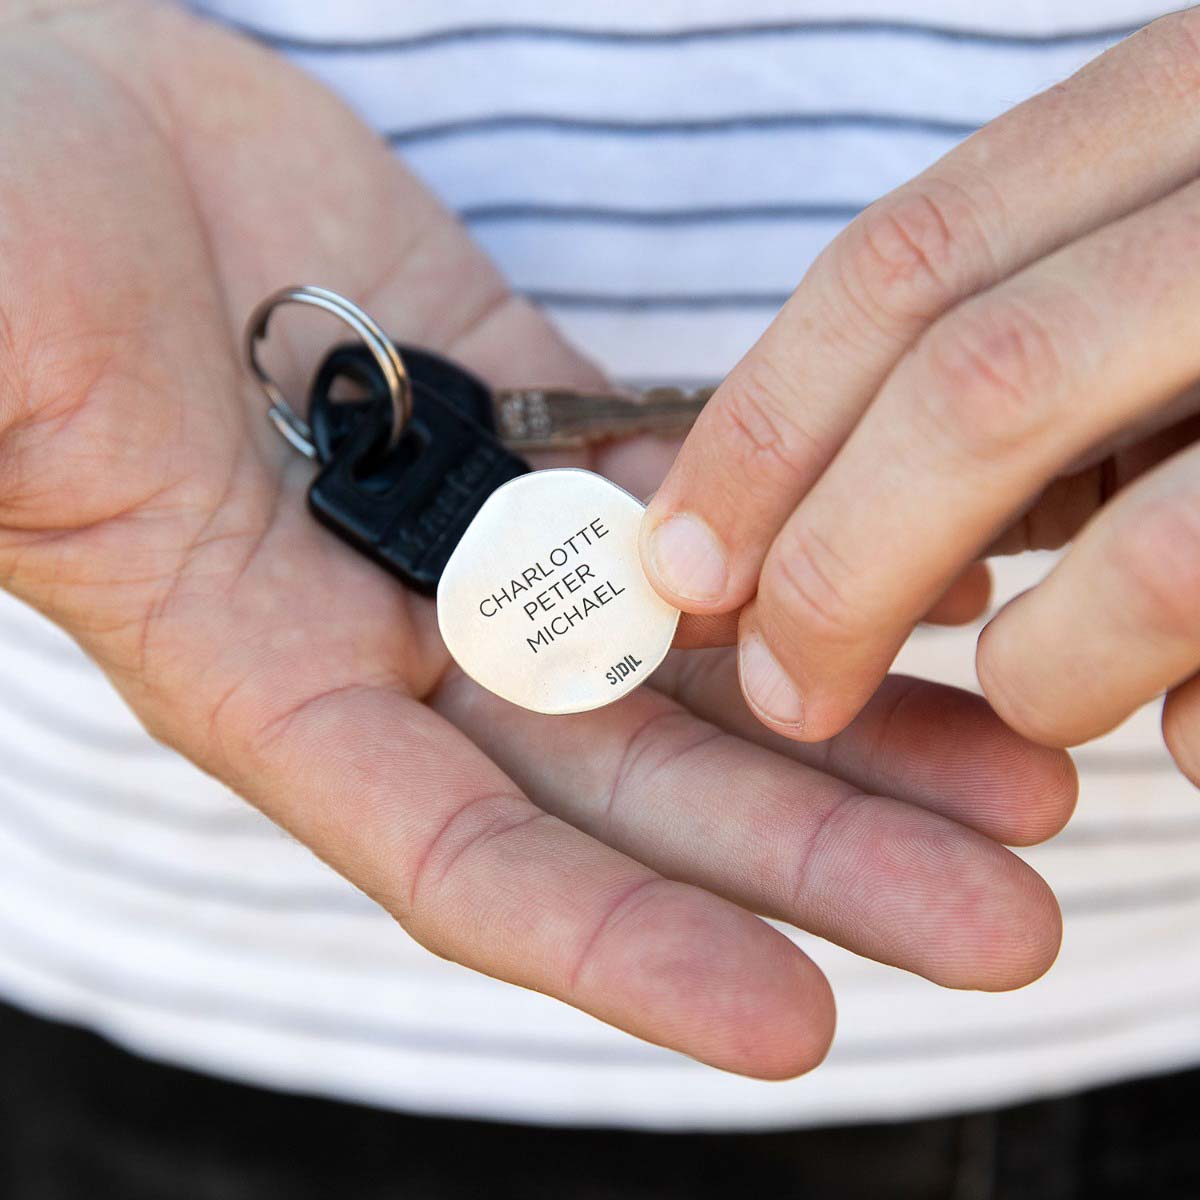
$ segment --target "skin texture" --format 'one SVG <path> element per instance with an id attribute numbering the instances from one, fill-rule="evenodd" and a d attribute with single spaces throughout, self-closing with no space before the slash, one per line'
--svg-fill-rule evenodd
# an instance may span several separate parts
<path id="1" fill-rule="evenodd" d="M 996 120 L 908 184 L 866 209 L 821 255 L 779 316 L 717 392 L 651 505 L 643 527 L 643 561 L 660 592 L 690 613 L 740 615 L 741 679 L 748 701 L 768 727 L 800 741 L 822 741 L 846 728 L 874 692 L 920 614 L 982 555 L 1074 544 L 1044 582 L 1008 605 L 985 627 L 976 663 L 984 692 L 1011 727 L 1048 746 L 1071 746 L 1100 735 L 1164 692 L 1164 737 L 1182 772 L 1200 784 L 1200 397 L 1195 315 L 1200 297 L 1200 133 L 1192 117 L 1200 91 L 1200 10 L 1165 17 L 1106 53 L 1072 78 Z"/>
<path id="2" fill-rule="evenodd" d="M 901 678 L 889 679 L 845 733 L 821 745 L 799 745 L 763 730 L 740 702 L 732 650 L 675 653 L 652 686 L 597 714 L 545 719 L 487 696 L 454 669 L 437 635 L 433 608 L 341 544 L 307 516 L 303 493 L 312 471 L 266 425 L 263 398 L 240 365 L 240 327 L 258 299 L 285 283 L 318 282 L 358 299 L 398 337 L 448 352 L 498 384 L 595 384 L 599 377 L 530 306 L 514 298 L 466 234 L 337 99 L 272 55 L 171 8 L 143 4 L 37 5 L 0 3 L 0 583 L 65 627 L 102 666 L 150 732 L 241 793 L 377 901 L 433 952 L 573 1004 L 637 1035 L 730 1070 L 776 1079 L 811 1069 L 827 1052 L 835 1018 L 829 987 L 814 963 L 755 913 L 779 917 L 953 987 L 1003 989 L 1031 981 L 1053 961 L 1061 934 L 1057 906 L 1042 881 L 999 843 L 1031 843 L 1057 832 L 1072 810 L 1076 785 L 1069 759 L 1012 734 L 976 696 Z M 273 321 L 268 359 L 294 395 L 315 357 L 341 330 L 292 324 L 296 310 Z M 676 448 L 650 441 L 613 448 L 588 464 L 642 493 L 657 485 Z"/>

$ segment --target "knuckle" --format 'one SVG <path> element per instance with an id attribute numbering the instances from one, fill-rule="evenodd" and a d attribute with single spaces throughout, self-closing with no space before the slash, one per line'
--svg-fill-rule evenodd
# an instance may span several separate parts
<path id="1" fill-rule="evenodd" d="M 781 892 L 786 897 L 785 916 L 789 919 L 800 919 L 807 924 L 812 924 L 814 914 L 821 910 L 823 898 L 828 896 L 830 880 L 847 845 L 855 842 L 863 831 L 862 826 L 875 802 L 875 797 L 855 791 L 828 804 L 823 812 L 815 815 L 806 834 L 805 843 L 789 867 L 781 869 Z"/>
<path id="2" fill-rule="evenodd" d="M 929 385 L 918 390 L 918 402 L 932 434 L 973 459 L 992 460 L 1046 434 L 1054 424 L 1065 376 L 1057 333 L 1033 305 L 1015 298 L 989 299 L 969 304 L 931 328 L 917 350 Z"/>
<path id="3" fill-rule="evenodd" d="M 618 836 L 626 807 L 624 799 L 641 799 L 655 791 L 654 778 L 693 750 L 720 735 L 721 731 L 699 723 L 691 713 L 673 706 L 657 708 L 646 720 L 639 723 L 628 738 L 605 805 L 593 819 L 583 823 L 611 838 Z"/>
<path id="4" fill-rule="evenodd" d="M 643 875 L 632 880 L 618 893 L 616 898 L 602 909 L 590 930 L 585 930 L 573 964 L 567 970 L 563 988 L 567 995 L 576 994 L 581 986 L 585 986 L 594 966 L 603 959 L 610 936 L 626 922 L 637 919 L 642 910 L 670 904 L 672 896 L 683 885 L 660 877 Z"/>
<path id="5" fill-rule="evenodd" d="M 825 457 L 817 438 L 800 424 L 789 400 L 789 389 L 776 368 L 767 360 L 749 363 L 732 379 L 717 413 L 721 425 L 715 432 L 723 453 L 732 455 L 733 467 L 755 479 L 765 471 L 769 477 L 790 481 L 820 469 Z"/>
<path id="6" fill-rule="evenodd" d="M 975 203 L 963 188 L 947 180 L 929 179 L 902 189 L 868 207 L 839 239 L 836 263 L 843 290 L 874 323 L 890 327 L 916 320 L 929 320 L 941 313 L 979 277 L 992 258 Z"/>
<path id="7" fill-rule="evenodd" d="M 1169 638 L 1194 637 L 1200 605 L 1200 490 L 1194 494 L 1160 497 L 1136 507 L 1109 534 L 1107 548 L 1109 563 L 1121 585 L 1126 604 L 1126 618 L 1141 630 Z"/>
<path id="8" fill-rule="evenodd" d="M 861 637 L 864 618 L 851 598 L 854 574 L 827 538 L 812 526 L 790 530 L 781 537 L 780 545 L 771 554 L 764 569 L 759 591 L 783 613 L 787 624 L 798 626 L 827 642 L 840 643 L 854 641 Z"/>
<path id="9" fill-rule="evenodd" d="M 1132 60 L 1143 73 L 1147 86 L 1152 91 L 1177 100 L 1193 100 L 1200 89 L 1200 8 L 1190 7 L 1181 11 L 1168 14 L 1148 24 L 1131 42 Z"/>
<path id="10" fill-rule="evenodd" d="M 549 814 L 535 808 L 517 792 L 500 792 L 474 796 L 457 806 L 437 824 L 416 854 L 408 871 L 408 892 L 404 909 L 398 914 L 402 922 L 418 918 L 429 908 L 436 908 L 436 894 L 456 865 L 465 860 L 472 851 L 493 840 L 523 829 L 535 821 L 551 820 Z"/>

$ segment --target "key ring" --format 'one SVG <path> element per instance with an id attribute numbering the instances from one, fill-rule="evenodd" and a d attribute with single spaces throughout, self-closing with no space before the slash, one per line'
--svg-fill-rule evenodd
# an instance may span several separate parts
<path id="1" fill-rule="evenodd" d="M 269 320 L 275 309 L 289 303 L 313 306 L 333 315 L 354 330 L 372 355 L 386 382 L 392 411 L 392 426 L 387 443 L 388 451 L 396 445 L 411 415 L 412 407 L 411 383 L 402 358 L 391 341 L 376 322 L 352 301 L 328 289 L 311 285 L 285 287 L 269 296 L 256 307 L 247 322 L 244 346 L 247 363 L 271 402 L 267 417 L 287 442 L 308 458 L 317 458 L 317 452 L 310 425 L 297 414 L 274 379 L 269 375 L 258 360 L 257 343 L 265 337 Z"/>

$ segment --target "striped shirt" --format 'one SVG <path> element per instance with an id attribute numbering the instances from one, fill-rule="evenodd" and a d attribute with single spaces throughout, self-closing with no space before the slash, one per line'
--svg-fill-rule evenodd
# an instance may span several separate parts
<path id="1" fill-rule="evenodd" d="M 831 977 L 840 1001 L 839 1041 L 826 1065 L 810 1077 L 779 1085 L 732 1077 L 635 1040 L 545 997 L 498 983 L 428 955 L 357 892 L 249 807 L 144 734 L 99 673 L 62 633 L 0 595 L 0 994 L 22 1005 L 100 1030 L 136 1051 L 229 1077 L 424 1112 L 657 1127 L 759 1127 L 912 1116 L 1029 1097 L 1200 1061 L 1200 810 L 1161 747 L 1154 709 L 1079 752 L 1084 799 L 1068 831 L 1024 855 L 1056 887 L 1067 917 L 1063 955 L 1046 979 L 1011 995 L 955 993 L 794 933 Z M 620 379 L 690 381 L 719 379 L 761 331 L 819 249 L 866 203 L 913 175 L 982 123 L 1068 73 L 1161 10 L 1152 0 L 844 0 L 539 0 L 345 1 L 205 0 L 209 11 L 272 45 L 340 91 L 468 225 L 519 290 L 539 300 L 568 335 Z M 903 652 L 898 668 L 973 687 L 972 630 L 920 629 Z M 1025 586 L 1046 568 L 1045 555 L 1001 564 L 1001 594 Z"/>

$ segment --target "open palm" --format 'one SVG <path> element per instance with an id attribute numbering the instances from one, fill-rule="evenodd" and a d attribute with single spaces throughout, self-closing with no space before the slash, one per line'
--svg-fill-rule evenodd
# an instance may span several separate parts
<path id="1" fill-rule="evenodd" d="M 0 3 L 0 582 L 64 626 L 106 670 L 150 731 L 251 800 L 384 906 L 425 946 L 483 971 L 557 996 L 637 1034 L 729 1069 L 765 1076 L 791 1075 L 820 1061 L 832 1036 L 833 1002 L 818 968 L 755 912 L 779 918 L 952 986 L 999 988 L 1023 984 L 1046 968 L 1059 944 L 1058 910 L 1041 880 L 999 844 L 1038 841 L 1065 822 L 1075 794 L 1069 761 L 1009 734 L 978 699 L 943 687 L 892 678 L 847 733 L 819 747 L 775 740 L 743 708 L 728 651 L 676 652 L 654 683 L 605 711 L 572 717 L 536 717 L 488 696 L 451 667 L 429 605 L 337 542 L 306 515 L 303 492 L 312 469 L 273 435 L 239 359 L 240 327 L 256 301 L 285 282 L 318 282 L 356 298 L 402 339 L 450 352 L 497 383 L 592 383 L 596 377 L 531 307 L 516 299 L 460 228 L 357 119 L 319 86 L 259 49 L 170 8 L 146 4 Z M 665 447 L 649 443 L 613 449 L 592 465 L 643 491 L 666 466 Z"/>

